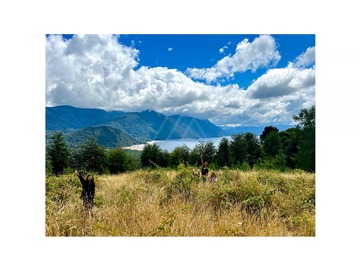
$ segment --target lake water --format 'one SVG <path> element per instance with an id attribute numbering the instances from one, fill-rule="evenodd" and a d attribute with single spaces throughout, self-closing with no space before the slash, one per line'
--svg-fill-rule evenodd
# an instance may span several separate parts
<path id="1" fill-rule="evenodd" d="M 198 138 L 200 139 L 190 138 L 171 140 L 153 141 L 147 142 L 150 144 L 155 144 L 159 146 L 162 150 L 167 150 L 168 152 L 172 152 L 176 147 L 180 147 L 184 145 L 185 145 L 191 149 L 193 149 L 197 143 L 198 144 L 200 141 L 209 142 L 213 142 L 216 148 L 218 146 L 220 142 L 223 137 L 214 137 L 212 138 Z M 124 147 L 124 149 L 138 150 L 140 151 L 144 148 L 145 144 L 138 144 L 140 145 L 135 145 L 127 147 Z M 230 142 L 231 136 L 225 136 L 225 138 L 227 138 Z"/>

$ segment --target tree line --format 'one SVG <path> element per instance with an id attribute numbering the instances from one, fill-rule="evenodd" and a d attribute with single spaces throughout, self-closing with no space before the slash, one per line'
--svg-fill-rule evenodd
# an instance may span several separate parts
<path id="1" fill-rule="evenodd" d="M 63 134 L 59 132 L 53 134 L 50 142 L 46 147 L 46 165 L 47 173 L 59 175 L 67 169 L 77 169 L 101 173 L 108 173 L 112 174 L 135 170 L 146 167 L 176 167 L 180 164 L 187 164 L 193 166 L 200 166 L 200 154 L 210 164 L 210 168 L 214 169 L 223 167 L 245 169 L 259 168 L 284 170 L 289 169 L 300 169 L 311 172 L 315 172 L 315 105 L 309 109 L 302 109 L 298 115 L 294 115 L 293 119 L 298 122 L 298 126 L 280 132 L 276 127 L 270 126 L 265 127 L 259 138 L 250 132 L 242 134 L 235 134 L 229 139 L 223 137 L 217 148 L 213 142 L 200 141 L 192 150 L 185 145 L 177 148 L 170 152 L 163 150 L 156 144 L 146 144 L 142 152 L 126 151 L 119 147 L 110 149 L 106 149 L 98 144 L 94 138 L 90 138 L 84 145 L 71 150 L 66 143 Z"/>

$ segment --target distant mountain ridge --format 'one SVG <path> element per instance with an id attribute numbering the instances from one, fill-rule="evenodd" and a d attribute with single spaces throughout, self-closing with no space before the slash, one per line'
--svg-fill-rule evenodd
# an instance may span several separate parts
<path id="1" fill-rule="evenodd" d="M 159 140 L 189 138 L 196 138 L 219 137 L 224 135 L 223 130 L 209 121 L 186 116 L 176 115 L 169 116 L 150 110 L 138 112 L 107 111 L 99 109 L 83 109 L 70 106 L 58 106 L 54 107 L 46 107 L 46 124 L 47 138 L 53 131 L 59 131 L 64 132 L 66 141 L 71 145 L 75 146 L 84 143 L 88 137 L 94 137 L 99 144 L 109 147 L 134 145 L 134 144 L 151 140 Z"/>
<path id="2" fill-rule="evenodd" d="M 121 116 L 125 114 L 125 112 L 119 111 L 107 111 L 99 109 L 88 109 L 78 108 L 66 105 L 59 106 L 51 107 L 46 107 L 46 131 L 57 131 L 68 132 L 77 130 L 113 119 Z"/>

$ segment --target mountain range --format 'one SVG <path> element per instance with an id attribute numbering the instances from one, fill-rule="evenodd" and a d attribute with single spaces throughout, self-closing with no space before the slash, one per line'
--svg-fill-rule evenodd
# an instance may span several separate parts
<path id="1" fill-rule="evenodd" d="M 56 131 L 60 131 L 64 133 L 65 140 L 72 146 L 76 146 L 82 144 L 90 137 L 94 137 L 98 143 L 106 147 L 125 146 L 141 143 L 151 140 L 159 140 L 189 138 L 196 138 L 219 137 L 224 135 L 223 130 L 209 121 L 187 116 L 175 115 L 169 116 L 150 110 L 139 112 L 108 111 L 97 109 L 87 109 L 77 108 L 70 106 L 58 106 L 54 107 L 46 107 L 46 132 L 48 141 L 52 133 Z"/>
<path id="2" fill-rule="evenodd" d="M 120 147 L 143 143 L 152 140 L 160 140 L 190 138 L 203 138 L 227 136 L 237 133 L 251 132 L 259 136 L 266 126 L 223 127 L 220 127 L 215 125 L 208 120 L 200 119 L 188 116 L 174 115 L 168 116 L 152 110 L 148 110 L 140 112 L 107 111 L 99 109 L 86 109 L 63 105 L 64 106 L 46 107 L 46 141 L 48 142 L 52 133 L 58 131 L 64 132 L 65 141 L 72 147 L 78 146 L 85 143 L 88 138 L 94 137 L 99 144 L 109 148 L 120 146 Z M 276 126 L 280 131 L 294 126 L 281 125 L 283 126 Z"/>

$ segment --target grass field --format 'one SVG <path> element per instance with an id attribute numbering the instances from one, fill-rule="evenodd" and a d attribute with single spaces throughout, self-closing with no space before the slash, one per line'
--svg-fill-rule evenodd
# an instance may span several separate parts
<path id="1" fill-rule="evenodd" d="M 81 185 L 77 177 L 69 174 L 58 177 L 52 176 L 46 178 L 46 217 L 45 236 L 51 236 L 315 236 L 315 175 L 299 171 L 288 173 L 282 173 L 274 171 L 241 171 L 225 169 L 216 171 L 219 180 L 215 183 L 202 183 L 199 178 L 193 177 L 191 167 L 180 166 L 177 170 L 169 169 L 142 170 L 116 175 L 95 175 L 96 190 L 95 195 L 95 203 L 92 216 L 84 210 L 80 197 Z"/>

